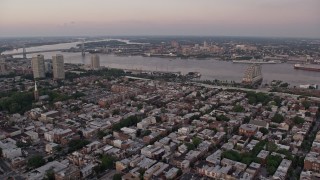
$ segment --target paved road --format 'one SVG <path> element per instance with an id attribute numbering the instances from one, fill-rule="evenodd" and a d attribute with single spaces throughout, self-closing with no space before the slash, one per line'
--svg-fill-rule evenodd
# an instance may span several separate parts
<path id="1" fill-rule="evenodd" d="M 251 91 L 258 93 L 260 92 L 268 94 L 274 94 L 278 96 L 290 96 L 296 98 L 297 98 L 301 95 L 289 94 L 290 93 L 275 92 L 271 92 L 267 89 L 251 89 L 245 88 L 233 87 L 221 86 L 211 85 L 200 83 L 192 83 L 196 85 L 205 87 L 210 88 L 221 89 L 225 90 L 229 89 L 234 90 Z M 309 97 L 310 100 L 319 101 L 320 103 L 320 98 L 316 97 Z"/>
<path id="2" fill-rule="evenodd" d="M 116 174 L 116 170 L 107 170 L 106 174 L 100 178 L 99 179 L 99 180 L 112 179 L 115 174 Z"/>
<path id="3" fill-rule="evenodd" d="M 5 172 L 10 172 L 11 170 L 11 168 L 4 162 L 5 161 L 1 159 L 0 161 L 0 165 L 1 169 Z"/>
<path id="4" fill-rule="evenodd" d="M 290 93 L 275 92 L 270 92 L 269 89 L 254 89 L 242 88 L 236 87 L 222 86 L 210 85 L 202 83 L 192 82 L 191 82 L 192 84 L 209 88 L 219 89 L 228 90 L 226 89 L 234 90 L 251 91 L 253 91 L 257 93 L 260 92 L 268 94 L 272 94 L 271 93 L 281 97 L 288 96 L 295 98 L 297 98 L 301 95 L 289 94 Z M 151 79 L 135 77 L 131 76 L 124 76 L 131 79 L 142 80 L 151 80 Z M 316 97 L 309 97 L 310 100 L 316 101 L 320 102 L 320 98 Z"/>

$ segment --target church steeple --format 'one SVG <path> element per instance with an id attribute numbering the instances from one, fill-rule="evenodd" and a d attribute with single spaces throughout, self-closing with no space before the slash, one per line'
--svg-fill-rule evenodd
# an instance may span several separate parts
<path id="1" fill-rule="evenodd" d="M 37 87 L 37 83 L 35 80 L 34 93 L 34 97 L 35 101 L 38 101 L 39 99 L 39 95 Z"/>

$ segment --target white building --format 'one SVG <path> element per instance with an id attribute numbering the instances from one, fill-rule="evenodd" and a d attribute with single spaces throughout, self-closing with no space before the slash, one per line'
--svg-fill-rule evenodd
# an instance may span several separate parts
<path id="1" fill-rule="evenodd" d="M 2 150 L 3 156 L 4 157 L 10 159 L 14 159 L 14 158 L 22 156 L 22 153 L 21 148 L 11 148 L 9 149 L 4 149 Z"/>
<path id="2" fill-rule="evenodd" d="M 30 180 L 34 180 L 43 179 L 45 176 L 48 170 L 52 169 L 55 173 L 56 172 L 60 171 L 68 167 L 67 164 L 61 163 L 57 161 L 52 161 L 36 169 L 35 169 L 27 174 L 27 179 Z"/>
<path id="3" fill-rule="evenodd" d="M 94 168 L 96 165 L 91 163 L 87 165 L 80 170 L 83 177 L 85 178 L 91 174 L 92 174 L 93 170 L 93 166 Z"/>
<path id="4" fill-rule="evenodd" d="M 45 132 L 44 135 L 45 140 L 51 142 L 55 141 L 54 140 L 54 132 L 52 131 L 48 131 L 50 132 Z"/>
<path id="5" fill-rule="evenodd" d="M 52 154 L 59 145 L 55 143 L 49 142 L 51 143 L 46 144 L 45 149 L 46 152 L 50 154 Z"/>
<path id="6" fill-rule="evenodd" d="M 39 139 L 38 133 L 37 133 L 33 131 L 27 131 L 24 133 L 30 137 L 32 141 L 38 141 Z"/>
<path id="7" fill-rule="evenodd" d="M 10 138 L 6 138 L 8 139 L 5 139 L 1 141 L 0 142 L 0 147 L 2 150 L 2 156 L 9 159 L 13 159 L 17 157 L 22 156 L 22 153 L 21 148 L 17 148 L 16 143 L 16 141 Z"/>

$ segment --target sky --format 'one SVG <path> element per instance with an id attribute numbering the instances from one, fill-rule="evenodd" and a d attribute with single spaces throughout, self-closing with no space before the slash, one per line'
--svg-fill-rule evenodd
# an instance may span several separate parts
<path id="1" fill-rule="evenodd" d="M 123 35 L 183 35 L 206 36 L 252 36 L 275 37 L 313 37 L 320 38 L 320 0 L 0 0 L 0 37 L 17 36 L 87 36 L 104 35 L 108 36 Z"/>

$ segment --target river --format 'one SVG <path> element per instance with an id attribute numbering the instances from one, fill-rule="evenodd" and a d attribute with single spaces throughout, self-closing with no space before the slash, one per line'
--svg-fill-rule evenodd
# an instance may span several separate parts
<path id="1" fill-rule="evenodd" d="M 152 57 L 130 56 L 119 56 L 103 54 L 100 54 L 100 64 L 107 67 L 127 69 L 151 70 L 166 71 L 178 71 L 185 73 L 193 71 L 200 72 L 202 75 L 201 79 L 205 79 L 212 80 L 216 79 L 240 82 L 245 70 L 249 66 L 246 64 L 234 64 L 229 61 L 222 61 L 211 59 L 202 60 L 192 59 L 182 59 L 164 58 Z M 281 80 L 292 85 L 309 84 L 320 84 L 320 73 L 307 71 L 297 70 L 293 69 L 293 64 L 288 64 L 285 63 L 281 64 L 262 64 L 262 71 L 264 82 L 262 83 L 269 83 L 273 80 Z M 81 53 L 59 52 L 44 52 L 43 54 L 47 59 L 51 59 L 52 56 L 56 54 L 63 54 L 66 63 L 77 63 L 90 64 L 90 54 L 87 53 L 85 57 L 81 57 Z M 66 43 L 33 47 L 26 48 L 26 51 L 48 50 L 53 49 L 64 49 L 76 46 L 79 42 L 75 42 L 71 43 Z M 22 48 L 18 50 L 7 51 L 3 54 L 22 52 Z M 31 58 L 34 54 L 27 54 L 27 58 Z M 21 55 L 15 57 L 23 57 Z"/>

